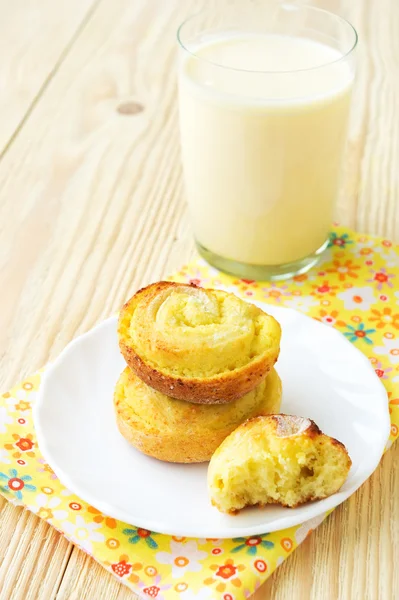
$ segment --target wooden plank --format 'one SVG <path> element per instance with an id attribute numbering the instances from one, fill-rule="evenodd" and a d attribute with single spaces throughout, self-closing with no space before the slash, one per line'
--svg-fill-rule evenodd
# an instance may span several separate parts
<path id="1" fill-rule="evenodd" d="M 17 0 L 11 3 L 6 0 L 0 0 L 0 123 L 0 157 L 21 127 L 45 88 L 60 66 L 79 32 L 89 18 L 97 0 L 71 0 L 67 2 L 54 2 L 54 0 L 43 0 L 39 3 L 35 0 Z"/>
<path id="2" fill-rule="evenodd" d="M 0 522 L 0 600 L 35 600 L 39 598 L 45 600 L 55 597 L 73 546 L 66 541 L 56 530 L 28 511 L 14 506 L 9 503 L 4 499 L 0 498 L 1 515 Z"/>

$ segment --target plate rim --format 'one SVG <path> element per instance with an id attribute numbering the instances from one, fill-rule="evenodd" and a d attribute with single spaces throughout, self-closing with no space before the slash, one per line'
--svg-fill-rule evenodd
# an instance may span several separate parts
<path id="1" fill-rule="evenodd" d="M 336 329 L 325 324 L 299 311 L 289 307 L 271 305 L 253 299 L 252 303 L 273 314 L 273 310 L 294 313 L 296 318 L 304 319 L 315 325 L 322 326 L 346 344 L 361 357 L 366 367 L 376 379 L 381 389 L 380 401 L 384 397 L 386 402 L 385 421 L 385 432 L 380 439 L 385 439 L 384 443 L 380 442 L 374 458 L 361 481 L 348 491 L 340 491 L 326 498 L 298 507 L 309 509 L 310 515 L 300 515 L 294 508 L 292 513 L 277 518 L 270 524 L 258 524 L 230 529 L 228 524 L 221 524 L 218 532 L 202 529 L 201 533 L 195 526 L 189 531 L 186 526 L 182 529 L 172 526 L 171 528 L 153 518 L 133 519 L 124 509 L 116 508 L 90 492 L 83 491 L 80 485 L 74 481 L 74 477 L 64 470 L 53 457 L 46 441 L 46 436 L 42 428 L 40 420 L 40 412 L 45 409 L 46 390 L 54 374 L 77 345 L 95 335 L 102 329 L 109 327 L 113 323 L 116 327 L 118 316 L 114 315 L 102 321 L 86 332 L 71 340 L 54 361 L 49 363 L 41 377 L 40 387 L 32 410 L 34 426 L 39 448 L 43 456 L 53 469 L 59 479 L 61 484 L 89 504 L 95 507 L 103 513 L 120 521 L 167 535 L 175 535 L 196 538 L 215 537 L 216 533 L 219 539 L 228 539 L 234 537 L 257 535 L 266 532 L 272 532 L 299 525 L 310 519 L 320 516 L 335 508 L 358 490 L 372 474 L 380 463 L 390 432 L 390 424 L 387 392 L 384 386 L 377 376 L 368 358 Z M 319 505 L 321 509 L 314 513 L 314 507 Z M 221 512 L 221 519 L 225 516 Z"/>

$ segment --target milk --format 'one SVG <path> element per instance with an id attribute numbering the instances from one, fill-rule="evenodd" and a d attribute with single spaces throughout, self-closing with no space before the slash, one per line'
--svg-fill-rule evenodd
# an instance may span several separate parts
<path id="1" fill-rule="evenodd" d="M 222 257 L 255 265 L 279 265 L 300 259 L 313 253 L 325 242 L 332 219 L 339 183 L 340 168 L 345 140 L 353 77 L 350 66 L 337 50 L 327 45 L 304 38 L 270 34 L 260 35 L 225 34 L 215 39 L 209 37 L 196 47 L 193 54 L 185 53 L 180 66 L 179 90 L 182 154 L 187 195 L 196 238 L 201 245 Z"/>

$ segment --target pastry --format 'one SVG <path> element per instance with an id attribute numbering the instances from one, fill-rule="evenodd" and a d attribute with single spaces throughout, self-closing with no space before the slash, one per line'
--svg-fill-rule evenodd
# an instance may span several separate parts
<path id="1" fill-rule="evenodd" d="M 289 507 L 294 507 L 308 501 L 324 498 L 337 492 L 345 481 L 351 466 L 351 461 L 344 444 L 322 433 L 316 424 L 311 420 L 306 418 L 281 414 L 259 417 L 247 421 L 227 437 L 212 457 L 208 471 L 208 488 L 212 503 L 223 513 L 235 513 L 246 506 L 276 503 Z"/>
<path id="2" fill-rule="evenodd" d="M 164 461 L 187 463 L 208 461 L 216 449 L 235 428 L 250 417 L 278 412 L 282 395 L 280 378 L 274 369 L 256 388 L 241 398 L 226 404 L 211 405 L 190 403 L 168 397 L 146 385 L 127 367 L 121 375 L 115 388 L 114 403 L 118 428 L 127 441 L 144 453 Z"/>
<path id="3" fill-rule="evenodd" d="M 158 282 L 140 290 L 125 304 L 121 311 L 118 330 L 120 349 L 128 365 L 148 385 L 168 396 L 196 403 L 223 403 L 232 401 L 246 394 L 260 384 L 272 368 L 278 358 L 281 333 L 278 322 L 255 305 L 246 302 L 229 293 L 218 290 L 205 289 L 190 285 L 168 282 Z"/>

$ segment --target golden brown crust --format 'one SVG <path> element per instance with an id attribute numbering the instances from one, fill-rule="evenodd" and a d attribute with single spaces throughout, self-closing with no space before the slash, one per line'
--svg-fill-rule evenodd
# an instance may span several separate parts
<path id="1" fill-rule="evenodd" d="M 323 499 L 338 491 L 345 480 L 352 464 L 347 449 L 343 443 L 323 433 L 313 420 L 297 416 L 282 414 L 259 416 L 249 419 L 235 430 L 221 445 L 213 455 L 208 472 L 208 485 L 212 504 L 221 511 L 234 515 L 247 505 L 261 507 L 267 504 L 277 504 L 290 508 L 294 508 L 307 502 Z M 236 481 L 238 468 L 243 469 L 243 456 L 249 459 L 254 469 L 253 462 L 258 456 L 263 458 L 274 454 L 278 465 L 284 464 L 277 457 L 289 458 L 283 480 L 286 481 L 290 471 L 295 473 L 293 486 L 275 496 L 276 491 L 271 491 L 269 496 L 263 490 L 262 495 L 266 502 L 246 501 L 237 506 L 236 496 L 246 496 L 244 487 L 238 491 L 231 488 L 231 481 Z M 320 468 L 323 464 L 327 467 L 322 484 L 320 483 Z M 319 470 L 312 486 L 307 485 L 313 476 L 313 468 Z M 297 452 L 304 461 L 295 467 Z M 270 463 L 269 472 L 279 468 Z M 235 476 L 229 481 L 229 469 Z M 273 484 L 268 483 L 269 490 L 273 490 Z M 263 453 L 263 443 L 268 449 Z M 302 475 L 302 468 L 309 472 Z M 223 482 L 219 489 L 219 481 Z M 295 485 L 302 486 L 295 489 Z M 334 452 L 329 451 L 334 447 Z"/>
<path id="2" fill-rule="evenodd" d="M 156 297 L 159 293 L 168 288 L 196 288 L 196 286 L 172 282 L 161 281 L 140 289 L 123 307 L 120 314 L 118 329 L 119 344 L 121 352 L 130 368 L 148 385 L 168 396 L 194 403 L 214 404 L 230 402 L 241 397 L 259 385 L 273 367 L 277 360 L 279 352 L 279 344 L 255 358 L 244 366 L 221 374 L 203 378 L 188 376 L 177 376 L 167 371 L 156 368 L 147 360 L 138 353 L 129 334 L 130 321 L 139 302 L 149 302 Z M 173 353 L 172 349 L 163 349 L 167 352 Z M 195 365 L 195 355 L 192 361 Z M 206 290 L 212 292 L 215 290 Z"/>
<path id="3" fill-rule="evenodd" d="M 264 415 L 279 411 L 282 393 L 281 382 L 276 372 L 270 373 L 270 378 L 257 390 L 251 392 L 252 397 L 243 398 L 228 406 L 203 406 L 182 402 L 176 399 L 166 398 L 160 393 L 150 388 L 138 379 L 135 373 L 126 368 L 120 377 L 115 388 L 114 403 L 117 425 L 120 432 L 129 443 L 145 454 L 166 462 L 195 463 L 209 461 L 213 453 L 223 441 L 248 415 L 247 411 L 251 414 Z M 142 406 L 140 416 L 140 401 Z"/>

